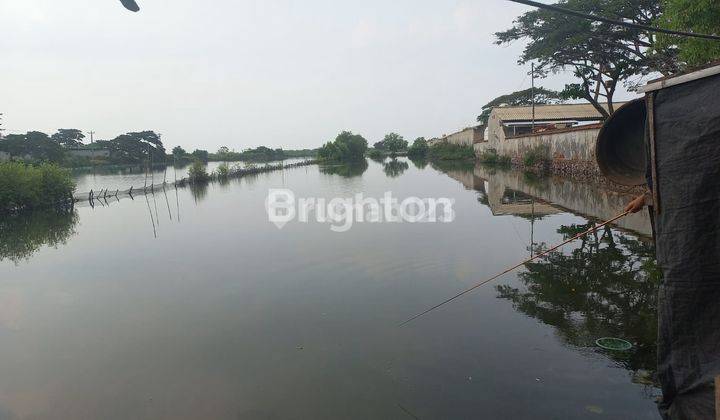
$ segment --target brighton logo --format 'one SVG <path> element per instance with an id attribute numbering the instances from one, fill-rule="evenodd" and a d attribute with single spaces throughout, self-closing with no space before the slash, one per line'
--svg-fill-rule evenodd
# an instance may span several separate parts
<path id="1" fill-rule="evenodd" d="M 334 232 L 346 232 L 356 223 L 448 223 L 453 221 L 455 216 L 453 208 L 454 200 L 447 198 L 427 198 L 409 197 L 400 201 L 389 192 L 385 192 L 382 198 L 378 199 L 370 197 L 365 197 L 361 192 L 350 198 L 333 198 L 329 200 L 324 198 L 297 198 L 291 189 L 270 189 L 265 203 L 269 221 L 273 223 L 281 230 L 288 222 L 296 221 L 302 223 L 308 223 L 312 220 L 318 223 L 330 224 L 330 229 Z"/>

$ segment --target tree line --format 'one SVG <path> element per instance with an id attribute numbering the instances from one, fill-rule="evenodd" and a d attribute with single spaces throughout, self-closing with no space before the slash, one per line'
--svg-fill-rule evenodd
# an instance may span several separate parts
<path id="1" fill-rule="evenodd" d="M 89 163 L 90 158 L 73 156 L 70 150 L 81 147 L 91 150 L 107 150 L 111 153 L 109 157 L 99 157 L 95 159 L 110 163 L 138 163 L 150 161 L 161 163 L 166 161 L 165 149 L 163 145 L 159 134 L 152 131 L 131 132 L 122 134 L 111 140 L 98 140 L 90 144 L 83 144 L 85 136 L 81 130 L 75 129 L 60 129 L 52 135 L 37 131 L 30 131 L 24 134 L 10 134 L 0 140 L 0 150 L 10 155 L 12 159 L 33 162 L 49 162 L 67 166 L 74 166 Z"/>

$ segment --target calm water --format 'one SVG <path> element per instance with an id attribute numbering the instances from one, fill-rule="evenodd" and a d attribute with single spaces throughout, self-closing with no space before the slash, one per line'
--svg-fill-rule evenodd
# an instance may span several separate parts
<path id="1" fill-rule="evenodd" d="M 77 209 L 70 215 L 35 214 L 0 222 L 0 419 L 164 419 L 513 418 L 522 419 L 609 418 L 658 419 L 653 399 L 658 393 L 650 382 L 655 356 L 655 287 L 659 279 L 644 232 L 648 222 L 639 216 L 620 229 L 607 230 L 480 289 L 404 327 L 396 325 L 416 313 L 526 257 L 534 248 L 552 244 L 583 228 L 589 217 L 616 212 L 624 198 L 562 179 L 543 179 L 481 167 L 435 167 L 402 160 L 351 167 L 303 167 L 208 186 L 204 189 L 186 189 Z M 454 198 L 456 218 L 452 223 L 357 224 L 347 233 L 333 233 L 326 223 L 290 223 L 281 230 L 268 222 L 264 202 L 269 188 L 291 188 L 299 197 L 350 197 L 359 192 L 378 199 L 388 190 L 400 199 L 410 196 Z M 595 347 L 594 340 L 607 336 L 622 337 L 636 344 L 630 352 L 612 354 Z"/>

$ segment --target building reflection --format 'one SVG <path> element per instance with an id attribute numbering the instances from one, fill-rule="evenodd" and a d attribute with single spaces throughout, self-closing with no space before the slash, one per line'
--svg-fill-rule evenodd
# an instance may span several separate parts
<path id="1" fill-rule="evenodd" d="M 619 224 L 620 230 L 609 227 L 566 246 L 565 251 L 556 251 L 525 265 L 525 269 L 518 274 L 521 286 L 502 285 L 497 287 L 498 297 L 510 301 L 516 310 L 556 329 L 561 340 L 568 345 L 603 353 L 619 365 L 633 372 L 633 382 L 656 387 L 657 291 L 662 276 L 655 259 L 648 214 L 641 212 Z M 530 254 L 536 255 L 549 247 L 546 243 L 536 244 L 533 238 L 534 223 L 549 215 L 571 212 L 592 219 L 608 220 L 622 209 L 627 198 L 621 194 L 595 186 L 557 177 L 539 177 L 512 170 L 476 165 L 470 170 L 463 168 L 450 168 L 442 171 L 469 189 L 477 191 L 479 202 L 489 208 L 494 216 L 511 215 L 530 221 Z M 630 351 L 620 352 L 604 351 L 594 341 L 603 337 L 618 337 L 634 344 Z M 562 225 L 556 230 L 565 240 L 590 228 L 594 222 L 584 224 Z"/>
<path id="2" fill-rule="evenodd" d="M 476 164 L 470 167 L 446 168 L 433 166 L 460 182 L 467 188 L 478 191 L 481 196 L 480 201 L 489 206 L 494 215 L 511 215 L 525 216 L 530 212 L 540 216 L 562 212 L 569 212 L 589 218 L 608 220 L 617 215 L 632 197 L 632 193 L 624 193 L 608 189 L 600 185 L 575 181 L 569 178 L 553 176 L 542 177 L 527 173 L 480 164 Z M 627 216 L 616 223 L 617 227 L 649 237 L 652 233 L 650 219 L 646 211 Z M 513 197 L 520 197 L 520 201 L 514 201 Z"/>

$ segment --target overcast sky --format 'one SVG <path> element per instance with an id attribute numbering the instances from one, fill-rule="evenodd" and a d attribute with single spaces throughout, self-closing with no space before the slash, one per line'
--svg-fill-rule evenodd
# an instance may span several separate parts
<path id="1" fill-rule="evenodd" d="M 531 86 L 527 69 L 516 64 L 523 45 L 494 46 L 492 33 L 509 27 L 514 18 L 529 8 L 502 0 L 435 1 L 355 1 L 138 0 L 142 10 L 135 14 L 124 9 L 118 0 L 3 0 L 0 4 L 0 108 L 7 133 L 38 130 L 50 133 L 61 127 L 96 131 L 96 138 L 109 139 L 121 133 L 148 129 L 160 132 L 167 147 L 203 148 L 213 151 L 223 144 L 237 150 L 262 145 L 287 148 L 317 147 L 345 129 L 363 134 L 371 144 L 392 130 L 411 140 L 419 136 L 434 137 L 473 124 L 482 105 L 499 95 Z M 572 79 L 567 73 L 538 82 L 546 87 L 559 88 Z"/>

